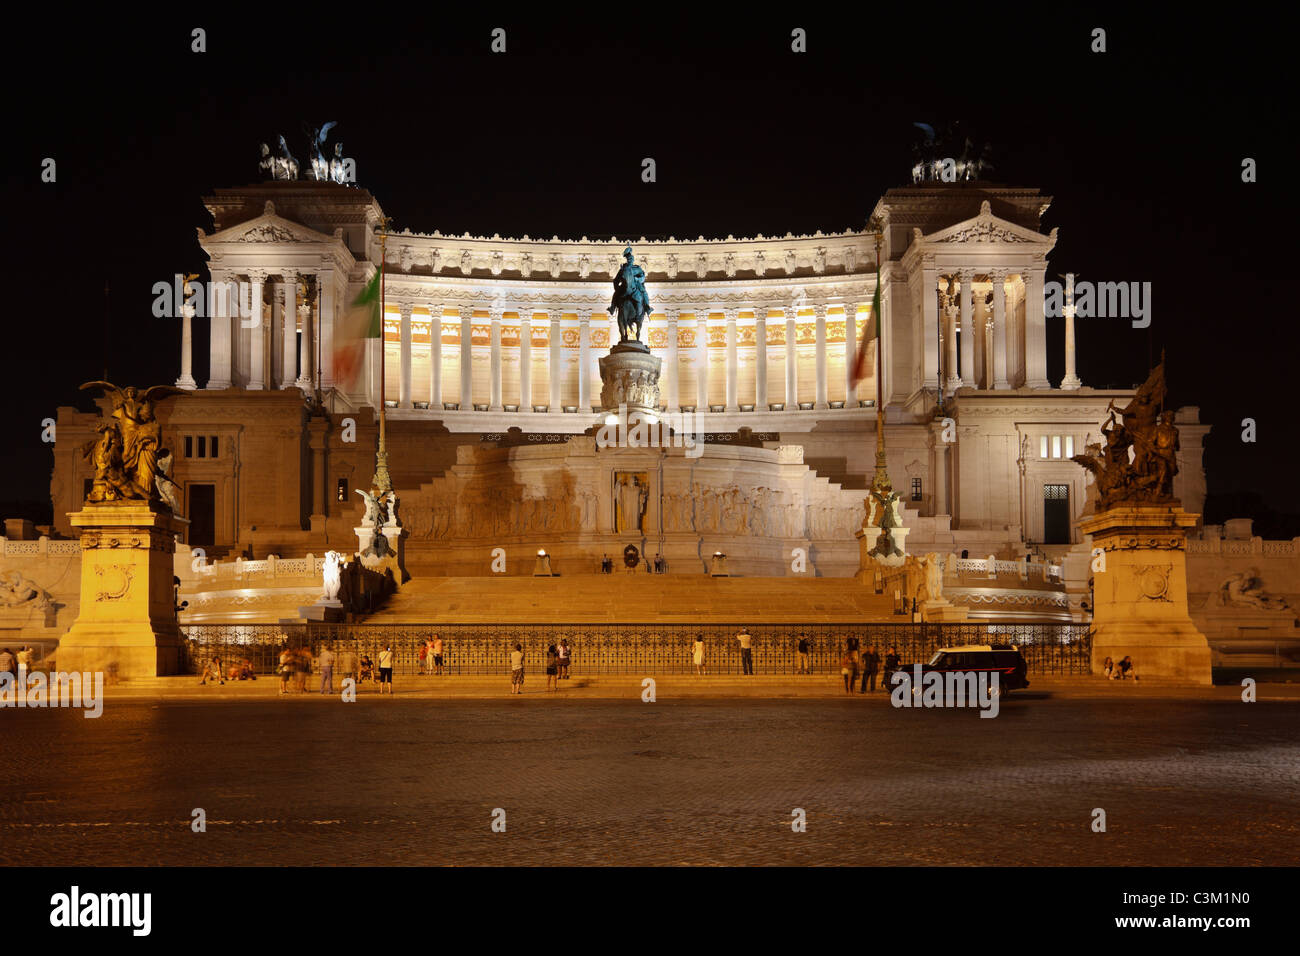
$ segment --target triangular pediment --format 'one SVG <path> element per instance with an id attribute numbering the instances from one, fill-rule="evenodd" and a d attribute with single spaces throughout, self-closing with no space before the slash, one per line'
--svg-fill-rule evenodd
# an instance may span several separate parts
<path id="1" fill-rule="evenodd" d="M 279 216 L 275 211 L 274 204 L 268 200 L 262 215 L 208 236 L 201 236 L 200 241 L 203 245 L 218 243 L 317 243 L 336 244 L 342 242 L 340 238 L 329 236 Z"/>
<path id="2" fill-rule="evenodd" d="M 1023 227 L 992 214 L 989 202 L 985 200 L 981 206 L 980 212 L 976 217 L 960 222 L 931 234 L 919 236 L 919 241 L 929 245 L 979 243 L 1039 244 L 1054 245 L 1055 238 Z"/>

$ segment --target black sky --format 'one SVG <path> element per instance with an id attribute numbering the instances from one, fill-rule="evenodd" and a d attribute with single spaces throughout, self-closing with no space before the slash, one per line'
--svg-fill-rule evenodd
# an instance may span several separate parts
<path id="1" fill-rule="evenodd" d="M 1079 321 L 1079 368 L 1085 384 L 1130 386 L 1144 378 L 1148 356 L 1167 348 L 1172 403 L 1197 405 L 1214 428 L 1206 452 L 1211 494 L 1259 492 L 1272 508 L 1291 512 L 1295 363 L 1300 350 L 1289 277 L 1295 207 L 1289 30 L 1252 10 L 1248 24 L 1200 19 L 1148 23 L 1120 13 L 1064 15 L 908 4 L 906 11 L 765 12 L 735 8 L 727 20 L 694 8 L 564 5 L 551 15 L 420 16 L 391 7 L 312 17 L 120 14 L 94 22 L 36 24 L 8 39 L 32 55 L 6 65 L 10 135 L 5 152 L 5 249 L 13 295 L 6 324 L 6 413 L 0 502 L 47 499 L 51 460 L 39 423 L 60 405 L 91 407 L 75 386 L 104 372 L 104 283 L 111 284 L 110 377 L 121 384 L 170 383 L 178 373 L 179 326 L 151 316 L 152 284 L 180 271 L 205 272 L 194 227 L 212 227 L 200 198 L 215 188 L 255 182 L 258 144 L 283 132 L 301 160 L 304 122 L 339 121 L 333 135 L 358 162 L 358 176 L 401 229 L 510 235 L 735 236 L 859 228 L 885 188 L 907 184 L 915 122 L 961 121 L 994 146 L 995 182 L 1036 187 L 1055 198 L 1043 228 L 1061 227 L 1050 272 L 1153 283 L 1153 323 L 1148 333 L 1119 320 Z M 1060 320 L 1049 322 L 1049 379 L 1063 375 Z M 196 378 L 206 379 L 206 323 L 196 322 Z M 189 52 L 193 27 L 206 28 L 208 53 Z M 790 52 L 790 31 L 807 29 L 808 53 Z M 1260 182 L 1242 184 L 1241 161 L 1256 158 Z M 1242 418 L 1258 421 L 1258 443 L 1240 442 Z M 1106 28 L 1108 52 L 1090 53 L 1091 30 Z M 490 53 L 490 32 L 506 29 L 507 53 Z M 57 159 L 58 182 L 39 180 L 44 157 Z M 656 159 L 658 182 L 640 182 L 644 156 Z"/>

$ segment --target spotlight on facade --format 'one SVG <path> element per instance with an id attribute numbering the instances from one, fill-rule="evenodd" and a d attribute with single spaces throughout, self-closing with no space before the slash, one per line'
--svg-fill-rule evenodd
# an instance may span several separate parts
<path id="1" fill-rule="evenodd" d="M 538 549 L 533 576 L 540 577 L 549 577 L 554 576 L 551 567 L 550 560 L 550 556 L 545 549 Z"/>
<path id="2" fill-rule="evenodd" d="M 619 423 L 619 417 L 615 414 L 608 414 L 604 420 L 604 424 L 608 426 L 617 426 Z"/>

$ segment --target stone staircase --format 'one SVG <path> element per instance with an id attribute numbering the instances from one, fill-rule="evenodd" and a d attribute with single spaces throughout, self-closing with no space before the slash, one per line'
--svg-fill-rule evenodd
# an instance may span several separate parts
<path id="1" fill-rule="evenodd" d="M 629 623 L 743 623 L 753 625 L 788 623 L 851 623 L 895 621 L 890 597 L 876 594 L 852 578 L 816 578 L 710 577 L 703 575 L 655 575 L 625 572 L 542 578 L 516 576 L 415 578 L 405 584 L 367 623 Z"/>

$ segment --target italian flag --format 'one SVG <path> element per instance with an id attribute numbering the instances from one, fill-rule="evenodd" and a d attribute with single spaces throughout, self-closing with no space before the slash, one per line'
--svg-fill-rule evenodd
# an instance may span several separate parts
<path id="1" fill-rule="evenodd" d="M 871 309 L 872 317 L 871 336 L 876 342 L 877 354 L 881 347 L 881 293 L 880 272 L 878 266 L 876 276 L 876 286 Z M 869 340 L 865 327 L 859 344 L 852 376 L 854 387 L 865 378 L 866 370 L 867 344 Z"/>
<path id="2" fill-rule="evenodd" d="M 334 365 L 337 382 L 349 389 L 355 387 L 365 363 L 366 340 L 382 336 L 381 295 L 381 271 L 376 271 L 374 277 L 369 281 L 349 307 L 340 324 L 334 350 Z"/>

